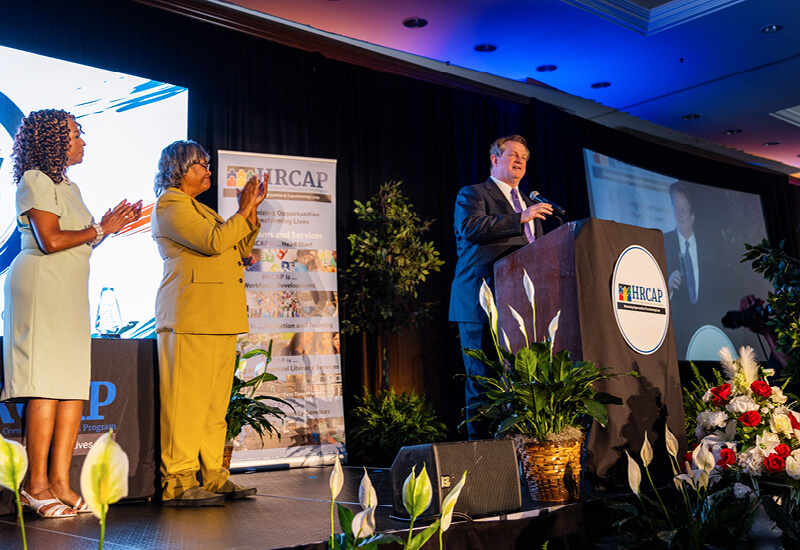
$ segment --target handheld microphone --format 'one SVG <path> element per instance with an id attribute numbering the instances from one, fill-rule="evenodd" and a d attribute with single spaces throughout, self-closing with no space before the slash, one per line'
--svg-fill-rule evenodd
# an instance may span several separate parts
<path id="1" fill-rule="evenodd" d="M 552 201 L 542 196 L 539 192 L 534 190 L 530 193 L 529 198 L 535 202 L 548 204 L 552 206 L 554 211 L 561 216 L 566 216 L 566 211 L 561 207 Z"/>

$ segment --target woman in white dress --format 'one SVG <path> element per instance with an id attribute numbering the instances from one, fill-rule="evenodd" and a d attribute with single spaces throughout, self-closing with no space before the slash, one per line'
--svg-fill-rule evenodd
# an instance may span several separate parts
<path id="1" fill-rule="evenodd" d="M 24 401 L 29 473 L 21 492 L 22 503 L 44 518 L 61 518 L 91 511 L 81 497 L 70 487 L 69 470 L 79 428 L 84 400 L 89 399 L 91 330 L 88 294 L 89 259 L 93 248 L 108 234 L 117 232 L 141 216 L 141 203 L 131 204 L 124 200 L 96 222 L 83 202 L 79 188 L 65 176 L 68 167 L 82 162 L 85 144 L 74 116 L 64 111 L 47 109 L 30 113 L 22 122 L 13 145 L 14 181 L 18 186 L 16 196 L 17 226 L 22 235 L 22 249 L 9 269 L 4 287 L 5 301 L 3 351 L 4 355 L 4 382 L 0 400 Z"/>

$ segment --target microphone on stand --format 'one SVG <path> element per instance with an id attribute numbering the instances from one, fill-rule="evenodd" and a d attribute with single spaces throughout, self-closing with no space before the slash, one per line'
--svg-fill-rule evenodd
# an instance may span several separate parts
<path id="1" fill-rule="evenodd" d="M 535 190 L 530 193 L 529 198 L 535 202 L 548 204 L 552 206 L 554 211 L 561 216 L 566 216 L 566 211 L 561 207 L 552 201 L 539 194 L 539 192 Z"/>

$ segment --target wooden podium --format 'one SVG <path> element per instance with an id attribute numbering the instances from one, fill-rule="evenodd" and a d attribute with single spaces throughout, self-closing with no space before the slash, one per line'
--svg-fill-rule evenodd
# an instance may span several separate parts
<path id="1" fill-rule="evenodd" d="M 554 351 L 569 349 L 573 360 L 589 360 L 599 367 L 610 367 L 612 373 L 636 371 L 643 377 L 624 376 L 596 383 L 596 388 L 621 398 L 623 405 L 608 405 L 609 423 L 605 429 L 595 423 L 588 433 L 585 478 L 598 488 L 627 488 L 627 459 L 622 452 L 627 449 L 638 458 L 645 431 L 654 449 L 655 458 L 649 469 L 656 482 L 668 482 L 672 475 L 664 444 L 664 422 L 679 440 L 682 454 L 686 448 L 686 441 L 682 395 L 671 319 L 663 343 L 656 351 L 644 356 L 629 346 L 617 325 L 611 287 L 613 271 L 618 257 L 630 245 L 639 245 L 648 250 L 657 261 L 663 274 L 666 268 L 662 231 L 591 218 L 563 225 L 496 263 L 495 268 L 495 289 L 500 327 L 504 329 L 514 351 L 525 346 L 524 338 L 509 309 L 509 304 L 525 318 L 529 338 L 533 340 L 532 315 L 523 286 L 523 270 L 527 271 L 535 286 L 536 332 L 539 342 L 547 337 L 548 325 L 557 312 L 561 310 Z"/>

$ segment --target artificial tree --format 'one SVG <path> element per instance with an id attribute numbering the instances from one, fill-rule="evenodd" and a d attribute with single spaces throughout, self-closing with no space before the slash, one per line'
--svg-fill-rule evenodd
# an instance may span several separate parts
<path id="1" fill-rule="evenodd" d="M 438 271 L 443 263 L 432 242 L 423 240 L 422 236 L 430 227 L 434 220 L 422 221 L 400 189 L 401 182 L 389 182 L 382 185 L 377 194 L 364 203 L 355 200 L 354 212 L 360 224 L 360 232 L 349 234 L 350 260 L 346 272 L 346 315 L 341 328 L 347 334 L 362 334 L 362 369 L 364 384 L 370 391 L 386 392 L 389 388 L 388 357 L 387 349 L 390 333 L 417 324 L 428 316 L 434 302 L 419 302 L 418 288 L 431 272 Z M 375 355 L 370 368 L 368 339 L 374 342 Z M 376 380 L 378 388 L 373 387 L 369 380 Z"/>

